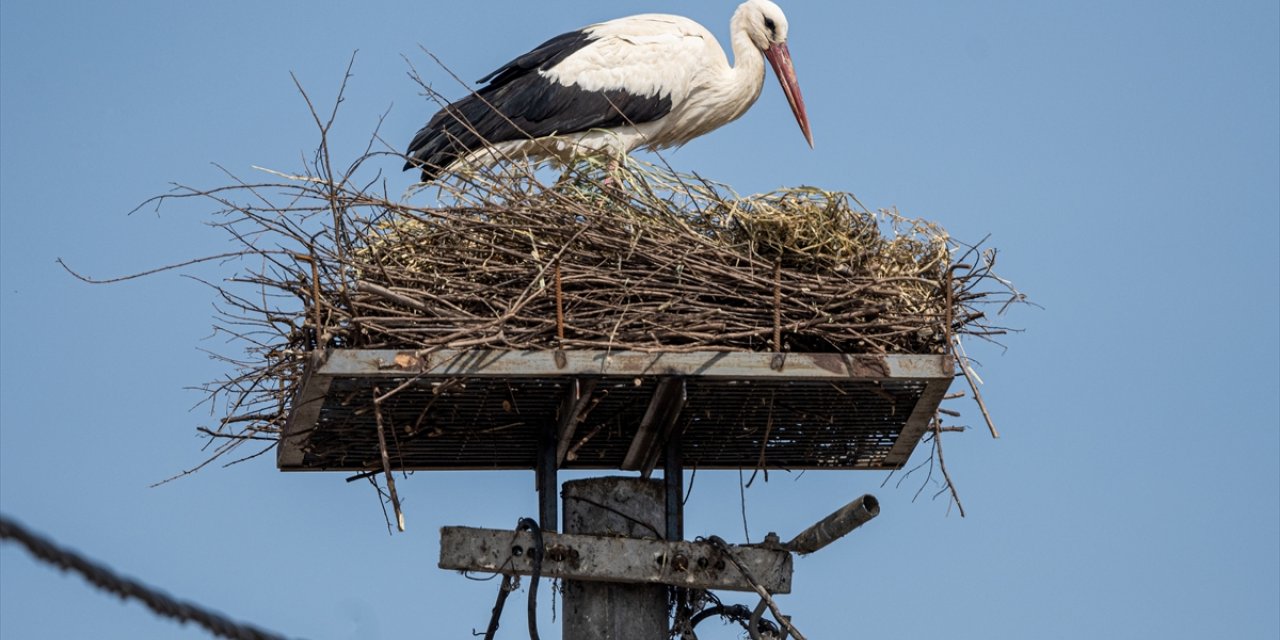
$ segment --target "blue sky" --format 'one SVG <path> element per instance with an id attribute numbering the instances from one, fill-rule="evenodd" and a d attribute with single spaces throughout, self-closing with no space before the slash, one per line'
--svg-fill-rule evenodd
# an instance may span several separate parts
<path id="1" fill-rule="evenodd" d="M 862 635 L 884 638 L 1275 637 L 1280 634 L 1280 406 L 1280 9 L 1274 1 L 786 3 L 793 52 L 817 147 L 808 151 L 773 79 L 746 117 L 668 156 L 671 163 L 753 192 L 802 183 L 855 192 L 865 204 L 938 220 L 958 238 L 999 246 L 1002 272 L 1044 308 L 1014 310 L 1006 322 L 1026 329 L 1001 348 L 972 344 L 1003 439 L 992 441 L 980 429 L 945 439 L 947 459 L 970 516 L 964 520 L 916 492 L 916 477 L 897 487 L 880 473 L 777 474 L 746 492 L 752 537 L 774 529 L 786 537 L 864 491 L 879 495 L 884 514 L 852 537 L 797 563 L 795 591 L 780 603 L 810 638 L 841 638 L 855 620 Z M 226 181 L 213 162 L 246 177 L 254 164 L 290 171 L 314 145 L 314 130 L 287 73 L 293 71 L 320 104 L 329 103 L 351 52 L 360 50 L 334 142 L 338 155 L 358 152 L 382 112 L 386 139 L 405 144 L 432 111 L 406 76 L 405 55 L 445 94 L 463 92 L 417 48 L 434 50 L 464 79 L 476 79 L 549 36 L 601 19 L 654 10 L 690 15 L 725 40 L 732 2 L 370 2 L 317 8 L 313 3 L 43 3 L 6 0 L 0 12 L 0 510 L 132 576 L 264 627 L 308 638 L 462 637 L 485 624 L 496 586 L 434 569 L 440 525 L 508 527 L 535 510 L 532 474 L 418 474 L 400 484 L 410 531 L 389 538 L 372 491 L 333 475 L 280 475 L 268 458 L 147 488 L 202 459 L 195 427 L 212 419 L 193 387 L 223 371 L 205 352 L 234 348 L 213 337 L 210 290 L 174 273 L 102 288 L 76 282 L 53 263 L 58 256 L 95 275 L 117 275 L 227 249 L 199 205 L 125 214 L 174 182 L 209 187 Z M 204 637 L 35 563 L 12 544 L 0 546 L 0 637 Z M 703 473 L 697 478 L 686 531 L 741 540 L 736 473 Z M 523 637 L 522 607 L 511 606 L 500 637 Z M 186 272 L 204 278 L 226 278 L 229 266 L 207 265 Z M 393 189 L 411 183 L 387 161 Z M 547 609 L 542 635 L 558 636 Z M 703 638 L 737 637 L 728 627 Z"/>

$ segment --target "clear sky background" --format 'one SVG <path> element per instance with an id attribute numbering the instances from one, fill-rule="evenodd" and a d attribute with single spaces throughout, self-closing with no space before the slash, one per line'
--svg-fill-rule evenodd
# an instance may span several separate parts
<path id="1" fill-rule="evenodd" d="M 1280 637 L 1280 432 L 1277 397 L 1280 354 L 1280 9 L 1275 1 L 934 1 L 787 3 L 792 48 L 818 148 L 807 149 L 773 78 L 746 117 L 667 156 L 676 167 L 728 182 L 745 194 L 799 183 L 855 192 L 863 202 L 937 220 L 959 238 L 1000 247 L 1000 270 L 1044 308 L 1016 308 L 1005 322 L 1027 330 L 1006 340 L 1007 350 L 972 344 L 1003 439 L 989 439 L 971 405 L 958 405 L 977 429 L 945 438 L 947 460 L 970 516 L 962 520 L 914 476 L 899 486 L 880 473 L 775 474 L 746 493 L 752 539 L 774 529 L 786 538 L 858 494 L 874 491 L 884 506 L 878 521 L 796 565 L 795 590 L 780 602 L 809 638 L 876 638 Z M 536 511 L 532 473 L 420 473 L 400 483 L 410 531 L 389 537 L 372 490 L 330 474 L 284 475 L 269 457 L 151 489 L 148 485 L 203 460 L 195 427 L 215 420 L 193 387 L 224 371 L 202 351 L 235 349 L 210 335 L 212 292 L 174 272 L 114 286 L 83 285 L 54 265 L 57 256 L 96 276 L 117 275 L 228 249 L 200 205 L 125 214 L 175 181 L 201 187 L 226 183 L 215 162 L 245 177 L 253 164 L 292 171 L 315 145 L 314 129 L 287 73 L 294 71 L 320 104 L 329 104 L 351 52 L 360 50 L 334 142 L 338 156 L 355 154 L 387 108 L 384 137 L 403 146 L 433 110 L 406 76 L 405 55 L 448 96 L 463 92 L 417 48 L 426 45 L 470 81 L 552 35 L 599 20 L 647 11 L 682 13 L 703 22 L 725 42 L 733 2 L 382 2 L 54 3 L 4 0 L 0 19 L 0 511 L 130 575 L 236 617 L 291 636 L 314 638 L 464 638 L 486 623 L 497 585 L 435 569 L 440 525 L 507 527 Z M 0 635 L 6 638 L 205 637 L 36 563 L 12 544 L 0 546 Z M 695 485 L 686 532 L 742 541 L 736 473 L 702 473 Z M 523 606 L 509 605 L 500 638 L 524 638 Z M 231 266 L 209 265 L 186 272 L 213 280 L 230 275 Z M 387 159 L 393 193 L 412 181 Z M 544 594 L 543 637 L 559 635 Z M 735 638 L 734 629 L 707 624 L 703 638 Z"/>

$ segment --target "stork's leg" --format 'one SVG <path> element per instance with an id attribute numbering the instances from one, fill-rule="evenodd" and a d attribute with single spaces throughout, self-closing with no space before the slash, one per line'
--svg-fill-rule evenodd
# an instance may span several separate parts
<path id="1" fill-rule="evenodd" d="M 622 161 L 620 157 L 616 155 L 610 155 L 606 168 L 606 176 L 601 184 L 607 189 L 620 191 L 624 183 Z"/>
<path id="2" fill-rule="evenodd" d="M 552 188 L 557 189 L 573 180 L 573 169 L 570 165 L 565 165 L 560 176 L 554 184 Z"/>

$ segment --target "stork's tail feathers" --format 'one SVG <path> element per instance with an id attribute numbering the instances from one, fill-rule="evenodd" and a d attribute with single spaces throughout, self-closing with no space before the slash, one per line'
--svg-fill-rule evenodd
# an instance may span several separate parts
<path id="1" fill-rule="evenodd" d="M 435 179 L 457 160 L 471 150 L 451 129 L 462 128 L 461 124 L 452 119 L 454 127 L 448 126 L 448 123 L 439 122 L 438 116 L 416 133 L 406 152 L 406 161 L 402 170 L 421 169 L 421 182 L 429 182 Z"/>
<path id="2" fill-rule="evenodd" d="M 420 182 L 425 183 L 431 182 L 438 177 L 443 172 L 447 165 L 439 165 L 420 160 L 411 157 L 404 165 L 403 170 L 406 171 L 417 168 L 421 170 Z"/>
<path id="3" fill-rule="evenodd" d="M 474 122 L 483 126 L 484 118 L 493 110 L 483 99 L 474 94 L 442 109 L 415 135 L 406 152 L 404 170 L 421 169 L 423 182 L 429 182 L 437 178 L 458 160 L 471 152 L 484 147 L 487 143 Z"/>
<path id="4" fill-rule="evenodd" d="M 406 162 L 403 167 L 404 172 L 414 169 L 421 169 L 420 181 L 424 183 L 430 182 L 440 176 L 448 166 L 458 159 L 459 155 L 455 153 L 441 154 L 435 154 L 434 159 L 424 159 L 432 156 L 421 156 L 413 153 L 411 148 Z"/>

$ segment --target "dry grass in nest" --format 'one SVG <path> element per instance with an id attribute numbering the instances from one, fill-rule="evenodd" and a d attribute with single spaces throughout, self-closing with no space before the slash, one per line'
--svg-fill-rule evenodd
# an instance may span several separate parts
<path id="1" fill-rule="evenodd" d="M 349 319 L 330 331 L 330 338 L 348 347 L 429 349 L 450 346 L 482 346 L 511 349 L 596 348 L 639 350 L 775 350 L 862 353 L 942 353 L 953 329 L 962 331 L 977 317 L 966 295 L 966 281 L 982 277 L 972 269 L 951 277 L 953 243 L 936 225 L 862 208 L 851 195 L 806 187 L 741 198 L 724 186 L 635 162 L 611 177 L 590 162 L 547 189 L 528 179 L 491 175 L 452 182 L 441 189 L 441 206 L 424 209 L 387 204 L 344 251 L 351 282 L 350 307 L 333 298 L 326 303 Z"/>

